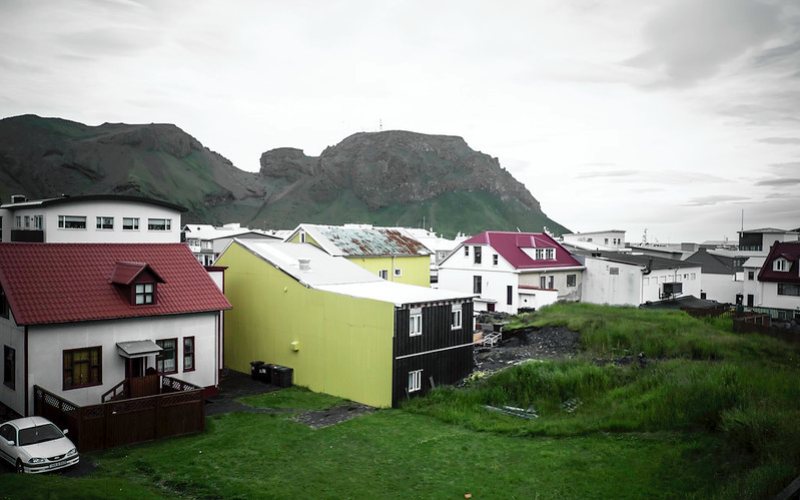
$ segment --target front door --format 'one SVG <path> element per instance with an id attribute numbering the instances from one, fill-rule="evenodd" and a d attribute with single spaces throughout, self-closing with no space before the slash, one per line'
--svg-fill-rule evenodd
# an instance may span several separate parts
<path id="1" fill-rule="evenodd" d="M 125 378 L 129 378 L 140 377 L 144 376 L 145 372 L 145 360 L 144 356 L 139 358 L 128 358 L 125 367 Z"/>

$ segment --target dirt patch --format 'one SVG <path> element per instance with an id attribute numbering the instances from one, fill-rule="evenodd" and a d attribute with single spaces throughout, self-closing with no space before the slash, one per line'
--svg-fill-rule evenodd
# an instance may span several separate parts
<path id="1" fill-rule="evenodd" d="M 358 416 L 374 412 L 376 410 L 369 406 L 351 402 L 347 404 L 337 406 L 323 410 L 306 412 L 298 415 L 293 419 L 299 422 L 305 424 L 314 429 L 319 429 L 340 423 L 349 420 Z"/>
<path id="2" fill-rule="evenodd" d="M 540 329 L 533 328 L 525 329 L 504 333 L 504 339 L 498 346 L 491 348 L 476 348 L 475 360 L 477 370 L 492 372 L 508 366 L 532 359 L 569 359 L 573 357 L 579 352 L 580 344 L 580 334 L 564 327 L 545 327 Z"/>

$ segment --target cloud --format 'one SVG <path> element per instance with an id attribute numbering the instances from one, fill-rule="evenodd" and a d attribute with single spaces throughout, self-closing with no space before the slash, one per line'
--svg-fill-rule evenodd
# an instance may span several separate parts
<path id="1" fill-rule="evenodd" d="M 792 137 L 767 137 L 757 140 L 760 142 L 777 145 L 789 145 L 800 144 L 800 138 Z"/>
<path id="2" fill-rule="evenodd" d="M 698 197 L 689 200 L 685 205 L 688 206 L 709 206 L 731 202 L 751 200 L 749 197 L 724 195 L 712 195 L 708 196 Z"/>
<path id="3" fill-rule="evenodd" d="M 800 170 L 800 161 L 796 162 L 791 162 L 773 163 L 769 164 L 769 168 L 770 167 L 777 170 Z"/>
<path id="4" fill-rule="evenodd" d="M 575 178 L 610 178 L 631 177 L 635 176 L 639 174 L 639 172 L 635 170 L 618 169 L 614 170 L 594 171 L 588 171 L 580 173 L 575 175 Z"/>
<path id="5" fill-rule="evenodd" d="M 654 84 L 678 87 L 692 86 L 701 80 L 717 74 L 723 65 L 737 58 L 753 48 L 758 48 L 779 29 L 781 10 L 778 6 L 766 4 L 752 0 L 684 0 L 670 4 L 645 25 L 644 36 L 648 48 L 626 61 L 627 65 L 649 70 L 655 73 Z"/>
<path id="6" fill-rule="evenodd" d="M 788 187 L 788 186 L 800 184 L 800 178 L 773 178 L 771 179 L 765 179 L 757 182 L 755 185 L 766 186 Z"/>

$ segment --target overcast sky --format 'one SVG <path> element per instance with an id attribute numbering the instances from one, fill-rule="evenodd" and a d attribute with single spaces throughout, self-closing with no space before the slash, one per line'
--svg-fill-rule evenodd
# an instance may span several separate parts
<path id="1" fill-rule="evenodd" d="M 796 0 L 716 0 L 388 1 L 103 1 L 73 0 L 60 2 L 1 0 L 0 9 L 0 117 L 29 113 L 66 118 L 93 125 L 105 122 L 173 122 L 242 169 L 255 171 L 261 152 L 280 146 L 295 146 L 314 156 L 354 132 L 394 129 L 463 136 L 472 147 L 493 156 L 532 192 L 549 216 L 575 231 L 625 229 L 628 241 L 639 242 L 646 227 L 649 241 L 695 241 L 736 237 L 743 208 L 745 227 L 800 228 L 800 3 Z"/>

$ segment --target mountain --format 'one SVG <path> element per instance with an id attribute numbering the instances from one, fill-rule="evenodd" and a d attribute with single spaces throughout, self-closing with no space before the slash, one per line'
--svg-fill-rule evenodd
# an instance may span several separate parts
<path id="1" fill-rule="evenodd" d="M 430 227 L 447 235 L 477 232 L 484 229 L 541 230 L 543 226 L 558 234 L 567 230 L 547 217 L 529 191 L 501 167 L 497 159 L 471 149 L 461 137 L 394 131 L 353 134 L 315 157 L 293 148 L 279 148 L 262 153 L 259 173 L 244 172 L 173 124 L 104 124 L 94 127 L 61 119 L 25 115 L 0 120 L 0 197 L 6 201 L 13 192 L 36 198 L 67 194 L 113 193 L 142 195 L 166 200 L 189 208 L 184 221 L 218 223 L 235 221 L 255 227 L 290 228 L 301 222 L 338 224 L 348 222 Z"/>

